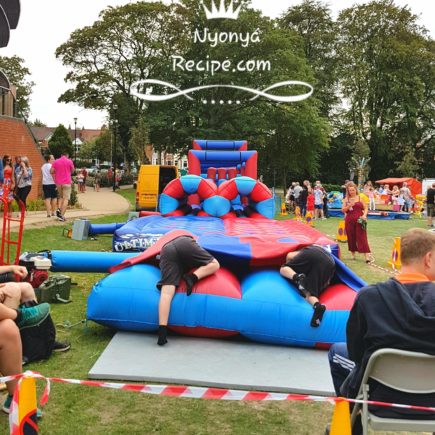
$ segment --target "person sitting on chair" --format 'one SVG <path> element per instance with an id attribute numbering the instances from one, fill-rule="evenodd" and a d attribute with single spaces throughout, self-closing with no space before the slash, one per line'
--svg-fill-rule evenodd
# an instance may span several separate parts
<path id="1" fill-rule="evenodd" d="M 49 304 L 45 303 L 32 307 L 24 307 L 16 308 L 10 307 L 2 302 L 7 299 L 7 284 L 0 284 L 0 373 L 5 376 L 20 374 L 22 370 L 22 346 L 19 329 L 29 327 L 36 325 L 42 321 L 49 315 L 50 309 Z M 14 391 L 17 384 L 17 380 L 13 380 L 6 383 L 8 394 L 2 407 L 3 412 L 9 413 L 10 408 Z"/>
<path id="2" fill-rule="evenodd" d="M 171 302 L 182 277 L 186 283 L 186 292 L 187 296 L 191 295 L 194 285 L 200 280 L 215 273 L 220 267 L 218 261 L 208 252 L 199 246 L 192 237 L 183 235 L 170 241 L 163 246 L 160 255 L 160 260 L 161 280 L 156 284 L 161 293 L 159 304 L 159 333 L 157 345 L 164 346 L 167 342 L 167 327 L 169 318 Z M 191 273 L 187 273 L 193 268 L 198 268 Z"/>
<path id="3" fill-rule="evenodd" d="M 319 300 L 320 295 L 330 283 L 335 273 L 335 262 L 331 254 L 323 247 L 317 245 L 313 245 L 304 248 L 301 250 L 289 252 L 286 257 L 286 263 L 280 268 L 280 274 L 293 282 L 301 295 L 313 306 L 314 312 L 310 323 L 312 327 L 318 327 L 320 324 L 326 309 L 325 305 L 321 304 Z"/>
<path id="4" fill-rule="evenodd" d="M 15 282 L 15 275 L 24 280 L 28 274 L 26 267 L 18 265 L 4 265 L 0 267 L 0 302 L 6 306 L 14 310 L 24 310 L 24 314 L 28 310 L 32 309 L 37 312 L 39 310 L 49 313 L 50 309 L 49 304 L 46 303 L 38 304 L 34 289 L 30 283 L 26 282 Z M 53 351 L 58 352 L 63 352 L 69 350 L 72 345 L 68 342 L 62 342 L 54 340 Z"/>
<path id="5" fill-rule="evenodd" d="M 359 291 L 351 310 L 347 326 L 347 342 L 334 344 L 329 350 L 329 360 L 334 386 L 337 396 L 353 397 L 357 395 L 364 372 L 371 355 L 377 350 L 384 348 L 393 348 L 435 355 L 435 282 L 435 243 L 435 234 L 418 228 L 407 231 L 401 238 L 401 258 L 402 266 L 400 274 L 388 281 L 365 287 Z M 373 400 L 435 407 L 435 394 L 414 395 L 395 391 L 370 379 L 370 390 Z M 375 411 L 380 417 L 390 417 L 415 418 L 415 411 L 391 408 L 383 408 Z M 422 418 L 421 412 L 418 418 Z"/>

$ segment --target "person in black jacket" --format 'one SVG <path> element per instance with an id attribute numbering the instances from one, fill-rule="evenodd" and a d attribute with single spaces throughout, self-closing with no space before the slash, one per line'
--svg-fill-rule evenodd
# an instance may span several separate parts
<path id="1" fill-rule="evenodd" d="M 329 359 L 334 386 L 337 396 L 356 397 L 369 358 L 377 350 L 383 348 L 393 348 L 435 355 L 435 271 L 435 233 L 421 229 L 411 229 L 401 237 L 401 256 L 402 266 L 401 273 L 388 281 L 368 286 L 360 290 L 352 307 L 347 325 L 347 343 L 334 344 L 329 351 Z M 371 380 L 370 388 L 371 396 L 374 400 L 412 405 L 435 406 L 435 394 L 414 395 L 393 390 Z M 375 408 L 370 410 L 381 417 L 406 418 L 435 418 L 434 414 L 403 409 L 391 408 Z"/>
<path id="2" fill-rule="evenodd" d="M 426 197 L 427 212 L 428 224 L 429 227 L 433 227 L 433 218 L 435 214 L 435 183 L 433 183 L 431 187 L 427 190 Z"/>

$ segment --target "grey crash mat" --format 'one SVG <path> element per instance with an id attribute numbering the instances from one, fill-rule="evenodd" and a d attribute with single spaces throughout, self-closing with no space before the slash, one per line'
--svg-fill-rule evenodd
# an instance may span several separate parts
<path id="1" fill-rule="evenodd" d="M 118 331 L 89 373 L 89 378 L 110 380 L 152 382 L 249 390 L 260 390 L 274 392 L 286 392 L 329 396 L 334 394 L 326 351 L 266 345 L 252 342 L 217 340 L 176 336 L 169 337 L 169 343 L 163 347 L 156 346 L 156 335 L 122 332 Z"/>

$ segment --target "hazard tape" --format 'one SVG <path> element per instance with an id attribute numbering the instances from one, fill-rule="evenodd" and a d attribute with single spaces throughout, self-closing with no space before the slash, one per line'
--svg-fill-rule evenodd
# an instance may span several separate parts
<path id="1" fill-rule="evenodd" d="M 370 266 L 376 269 L 380 270 L 384 272 L 392 275 L 395 276 L 399 273 L 399 271 L 395 269 L 393 270 L 387 269 L 376 264 L 377 263 L 371 262 L 370 261 L 369 266 Z"/>
<path id="2" fill-rule="evenodd" d="M 0 378 L 0 382 L 6 382 L 23 378 L 28 377 L 47 381 L 47 385 L 43 393 L 39 404 L 43 406 L 48 402 L 51 382 L 69 384 L 137 392 L 139 393 L 169 397 L 192 399 L 223 400 L 228 401 L 300 401 L 337 403 L 344 402 L 385 407 L 406 409 L 431 412 L 435 412 L 435 407 L 431 407 L 382 402 L 369 400 L 367 401 L 356 399 L 337 397 L 329 397 L 310 395 L 278 393 L 271 392 L 249 391 L 204 387 L 163 385 L 141 384 L 114 383 L 61 378 L 53 377 L 46 377 L 36 372 L 28 371 L 21 374 Z"/>

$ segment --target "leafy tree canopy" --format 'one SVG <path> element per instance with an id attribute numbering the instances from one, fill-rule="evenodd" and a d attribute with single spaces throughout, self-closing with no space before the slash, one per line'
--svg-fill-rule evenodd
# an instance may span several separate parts
<path id="1" fill-rule="evenodd" d="M 0 68 L 7 76 L 11 84 L 17 88 L 17 110 L 19 115 L 26 119 L 29 115 L 30 111 L 30 98 L 34 84 L 35 83 L 29 79 L 31 74 L 28 68 L 24 64 L 24 59 L 17 56 L 5 57 L 7 56 L 0 56 Z"/>
<path id="2" fill-rule="evenodd" d="M 67 154 L 71 157 L 73 157 L 74 151 L 73 144 L 67 129 L 61 123 L 54 131 L 48 143 L 49 151 L 53 154 L 55 158 L 59 158 L 63 154 Z"/>
<path id="3" fill-rule="evenodd" d="M 182 0 L 169 6 L 159 2 L 142 2 L 104 9 L 93 25 L 73 32 L 70 38 L 56 50 L 56 55 L 69 70 L 66 80 L 70 87 L 58 100 L 65 102 L 75 102 L 85 107 L 107 110 L 125 162 L 137 158 L 136 146 L 145 135 L 145 123 L 149 139 L 157 151 L 186 153 L 194 137 L 210 139 L 247 138 L 260 153 L 260 170 L 267 179 L 275 172 L 283 185 L 291 177 L 324 175 L 329 181 L 342 182 L 330 177 L 350 173 L 348 165 L 356 146 L 364 148 L 370 153 L 371 178 L 406 174 L 421 175 L 434 173 L 434 44 L 409 9 L 396 6 L 392 0 L 379 0 L 345 9 L 334 22 L 326 3 L 316 0 L 305 0 L 299 5 L 290 8 L 277 20 L 271 20 L 244 3 L 238 20 L 207 20 L 198 0 Z M 315 92 L 309 100 L 292 104 L 280 104 L 261 97 L 251 100 L 252 95 L 226 87 L 217 87 L 163 102 L 146 102 L 132 97 L 134 82 L 146 79 L 157 79 L 171 84 L 180 90 L 205 85 L 236 85 L 262 90 L 275 83 L 287 80 L 299 80 L 314 84 Z M 257 33 L 256 42 L 202 42 L 197 39 L 206 38 L 205 31 L 212 36 L 223 32 L 244 35 Z M 202 66 L 210 60 L 230 63 L 229 71 L 188 68 L 186 62 Z M 139 92 L 163 95 L 173 93 L 174 89 L 154 84 L 139 87 Z M 242 72 L 234 68 L 242 59 L 257 62 L 257 69 Z M 305 92 L 303 87 L 272 89 L 271 94 L 288 95 Z M 342 170 L 331 169 L 330 158 L 336 158 Z M 175 55 L 184 67 L 175 66 Z"/>

